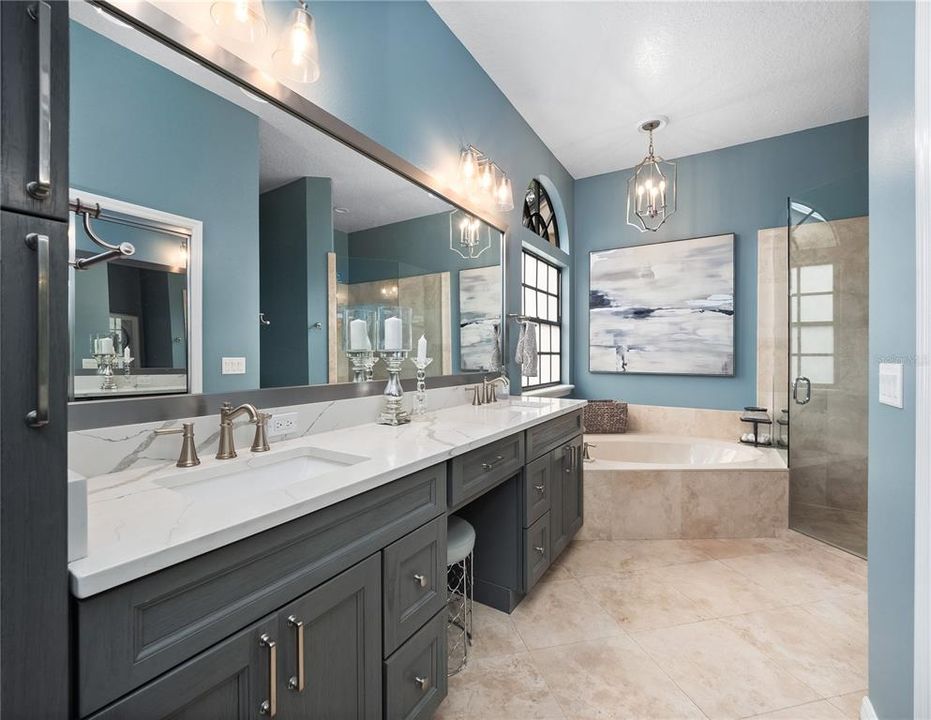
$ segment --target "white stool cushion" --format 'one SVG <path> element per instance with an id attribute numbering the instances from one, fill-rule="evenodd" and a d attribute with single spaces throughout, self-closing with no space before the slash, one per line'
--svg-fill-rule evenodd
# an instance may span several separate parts
<path id="1" fill-rule="evenodd" d="M 447 567 L 460 562 L 472 553 L 474 547 L 476 535 L 473 527 L 466 520 L 454 515 L 448 517 L 447 546 Z"/>

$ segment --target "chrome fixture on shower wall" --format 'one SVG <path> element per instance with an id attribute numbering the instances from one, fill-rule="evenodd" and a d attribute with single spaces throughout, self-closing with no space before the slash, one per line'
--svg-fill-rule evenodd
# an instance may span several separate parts
<path id="1" fill-rule="evenodd" d="M 320 76 L 319 46 L 317 40 L 315 20 L 308 10 L 305 0 L 297 0 L 298 6 L 290 14 L 284 31 L 272 56 L 272 63 L 276 73 L 283 78 L 304 84 L 314 83 Z M 245 43 L 258 43 L 267 35 L 268 25 L 261 0 L 218 0 L 211 5 L 210 14 L 215 25 L 231 38 Z"/>
<path id="2" fill-rule="evenodd" d="M 465 195 L 469 197 L 476 197 L 481 201 L 486 199 L 491 200 L 499 211 L 508 212 L 514 209 L 512 185 L 510 180 L 506 173 L 489 157 L 470 144 L 460 152 L 459 171 L 459 180 Z"/>
<path id="3" fill-rule="evenodd" d="M 677 210 L 677 190 L 676 163 L 665 160 L 654 152 L 653 132 L 668 125 L 668 118 L 660 116 L 640 123 L 638 127 L 640 131 L 649 134 L 649 146 L 647 156 L 637 165 L 628 181 L 627 200 L 627 222 L 641 231 L 656 231 Z"/>

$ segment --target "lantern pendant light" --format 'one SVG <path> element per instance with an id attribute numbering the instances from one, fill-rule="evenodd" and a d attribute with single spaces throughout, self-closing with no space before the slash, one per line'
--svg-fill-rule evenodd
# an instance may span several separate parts
<path id="1" fill-rule="evenodd" d="M 320 77 L 319 49 L 314 18 L 310 13 L 304 0 L 298 0 L 298 6 L 291 13 L 277 49 L 273 54 L 272 60 L 277 73 L 282 77 L 301 83 L 313 83 Z"/>
<path id="2" fill-rule="evenodd" d="M 667 118 L 657 118 L 640 123 L 639 130 L 649 135 L 649 143 L 648 154 L 634 169 L 628 181 L 627 202 L 627 222 L 642 232 L 658 230 L 677 209 L 677 188 L 676 163 L 667 161 L 654 153 L 653 131 L 661 129 L 669 122 Z"/>

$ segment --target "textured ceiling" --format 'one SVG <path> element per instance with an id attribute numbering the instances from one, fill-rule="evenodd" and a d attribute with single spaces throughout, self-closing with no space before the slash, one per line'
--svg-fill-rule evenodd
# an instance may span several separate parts
<path id="1" fill-rule="evenodd" d="M 645 156 L 646 140 L 636 129 L 638 122 L 656 114 L 669 116 L 669 126 L 656 136 L 657 152 L 670 159 L 867 115 L 868 45 L 868 10 L 866 2 L 609 2 L 432 0 L 432 6 L 572 175 L 580 178 L 633 166 Z"/>
<path id="2" fill-rule="evenodd" d="M 71 17 L 82 24 L 259 117 L 260 172 L 259 185 L 262 192 L 275 188 L 301 177 L 330 177 L 332 181 L 333 205 L 350 212 L 333 214 L 334 228 L 346 232 L 353 232 L 404 220 L 451 210 L 452 206 L 293 116 L 245 92 L 233 83 L 154 40 L 84 3 L 72 3 Z M 209 5 L 192 6 L 191 11 L 203 10 L 204 15 Z"/>

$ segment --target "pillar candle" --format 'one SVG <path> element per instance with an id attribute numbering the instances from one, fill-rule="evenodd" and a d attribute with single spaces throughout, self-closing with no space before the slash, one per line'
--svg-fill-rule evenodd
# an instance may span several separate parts
<path id="1" fill-rule="evenodd" d="M 384 351 L 398 351 L 402 350 L 402 320 L 398 317 L 388 317 L 384 323 Z"/>
<path id="2" fill-rule="evenodd" d="M 368 333 L 368 326 L 366 321 L 362 319 L 355 319 L 350 322 L 350 338 L 349 349 L 352 351 L 364 351 L 372 349 Z"/>

